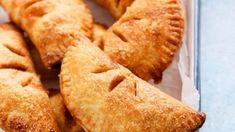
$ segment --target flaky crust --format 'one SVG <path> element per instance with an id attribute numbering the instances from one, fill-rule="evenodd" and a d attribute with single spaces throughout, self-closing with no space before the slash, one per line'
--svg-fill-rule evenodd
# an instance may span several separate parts
<path id="1" fill-rule="evenodd" d="M 15 131 L 19 132 L 32 131 L 43 131 L 47 132 L 58 131 L 57 125 L 54 119 L 54 116 L 50 107 L 49 98 L 40 81 L 37 75 L 35 74 L 32 62 L 21 34 L 16 30 L 13 25 L 7 24 L 0 24 L 0 128 L 2 128 L 6 131 L 14 132 Z"/>
<path id="2" fill-rule="evenodd" d="M 98 3 L 107 9 L 114 17 L 119 18 L 125 13 L 127 7 L 131 5 L 134 0 L 96 0 L 97 2 Z"/>
<path id="3" fill-rule="evenodd" d="M 97 23 L 95 23 L 93 29 L 93 39 L 92 39 L 94 44 L 100 47 L 101 45 L 101 39 L 103 35 L 107 29 L 107 27 L 101 24 Z"/>
<path id="4" fill-rule="evenodd" d="M 103 49 L 113 60 L 128 68 L 129 69 L 138 76 L 145 80 L 151 79 L 152 77 L 156 81 L 161 81 L 162 73 L 166 68 L 172 61 L 176 53 L 181 45 L 184 28 L 184 19 L 181 5 L 180 0 L 135 0 L 131 6 L 127 10 L 125 14 L 112 26 L 108 30 L 104 35 L 102 39 Z"/>
<path id="5" fill-rule="evenodd" d="M 81 126 L 76 124 L 69 112 L 65 106 L 62 98 L 59 91 L 56 91 L 54 90 L 49 92 L 51 93 L 49 94 L 53 93 L 50 97 L 50 103 L 51 105 L 56 118 L 57 123 L 61 131 L 62 132 L 82 132 L 82 130 Z"/>
<path id="6" fill-rule="evenodd" d="M 13 25 L 9 24 L 0 24 L 0 69 L 5 68 L 12 68 L 21 70 L 26 71 L 34 72 L 35 71 L 29 54 L 27 50 L 22 36 L 21 35 Z"/>
<path id="7" fill-rule="evenodd" d="M 77 122 L 83 126 L 88 131 L 101 132 L 107 130 L 114 132 L 119 131 L 146 131 L 169 132 L 190 132 L 195 130 L 201 126 L 205 120 L 205 116 L 203 113 L 195 111 L 169 96 L 166 95 L 156 88 L 132 74 L 129 70 L 118 64 L 111 61 L 111 59 L 98 48 L 90 43 L 88 40 L 82 39 L 79 45 L 70 47 L 62 63 L 62 69 L 60 77 L 61 92 L 67 107 Z"/>
<path id="8" fill-rule="evenodd" d="M 18 26 L 22 28 L 28 33 L 30 38 L 38 50 L 40 54 L 41 58 L 43 62 L 46 67 L 50 67 L 60 62 L 63 56 L 66 51 L 68 46 L 73 45 L 79 38 L 78 33 L 81 33 L 91 38 L 92 36 L 92 17 L 89 11 L 83 1 L 84 0 L 23 0 L 0 0 L 1 5 L 2 5 L 9 15 L 12 21 L 14 21 Z"/>

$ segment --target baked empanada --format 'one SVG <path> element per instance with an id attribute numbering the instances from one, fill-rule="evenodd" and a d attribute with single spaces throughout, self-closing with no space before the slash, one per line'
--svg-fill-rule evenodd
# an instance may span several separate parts
<path id="1" fill-rule="evenodd" d="M 0 128 L 2 128 L 6 131 L 16 132 L 34 131 L 38 131 L 53 132 L 58 131 L 58 127 L 54 119 L 53 113 L 49 103 L 49 98 L 40 81 L 38 77 L 35 73 L 32 62 L 21 34 L 17 30 L 13 25 L 7 24 L 0 24 Z"/>
<path id="2" fill-rule="evenodd" d="M 79 38 L 78 33 L 81 33 L 91 38 L 92 36 L 92 17 L 90 13 L 83 0 L 0 0 L 1 4 L 9 15 L 12 21 L 27 32 L 31 40 L 34 44 L 39 52 L 42 60 L 44 64 L 48 68 L 60 62 L 63 56 L 66 51 L 68 46 L 74 45 Z"/>
<path id="3" fill-rule="evenodd" d="M 96 23 L 94 24 L 93 33 L 93 43 L 100 47 L 101 42 L 101 38 L 103 34 L 104 34 L 107 29 L 104 25 Z"/>
<path id="4" fill-rule="evenodd" d="M 13 25 L 9 24 L 0 24 L 0 69 L 5 68 L 10 68 L 17 69 L 23 71 L 34 72 L 33 64 L 31 60 L 30 56 L 23 39 L 21 35 Z"/>
<path id="5" fill-rule="evenodd" d="M 80 125 L 77 125 L 74 120 L 65 106 L 62 98 L 59 92 L 60 91 L 52 90 L 54 91 L 50 91 L 50 103 L 51 105 L 56 118 L 56 120 L 61 132 L 81 132 L 83 131 Z"/>
<path id="6" fill-rule="evenodd" d="M 120 16 L 123 15 L 126 10 L 127 7 L 131 5 L 131 3 L 135 0 L 96 0 L 97 2 L 98 3 L 107 9 L 114 17 L 118 18 L 122 17 Z"/>
<path id="7" fill-rule="evenodd" d="M 135 0 L 120 19 L 112 26 L 108 30 L 103 36 L 102 40 L 103 50 L 115 61 L 126 67 L 138 76 L 145 80 L 151 79 L 152 77 L 156 81 L 160 81 L 162 77 L 162 73 L 166 68 L 172 61 L 176 53 L 181 46 L 182 38 L 184 30 L 184 17 L 181 5 L 180 0 Z"/>
<path id="8" fill-rule="evenodd" d="M 136 76 L 127 69 L 120 65 L 111 61 L 111 59 L 101 50 L 89 42 L 89 40 L 82 38 L 80 43 L 75 46 L 71 46 L 65 56 L 62 63 L 62 70 L 60 76 L 60 83 L 62 96 L 67 107 L 75 119 L 77 123 L 81 124 L 84 129 L 97 132 L 108 131 L 116 132 L 117 131 L 129 131 L 133 132 L 137 131 L 168 132 L 190 132 L 199 128 L 205 120 L 205 114 L 195 111 L 169 96 L 163 93 L 159 90 Z"/>

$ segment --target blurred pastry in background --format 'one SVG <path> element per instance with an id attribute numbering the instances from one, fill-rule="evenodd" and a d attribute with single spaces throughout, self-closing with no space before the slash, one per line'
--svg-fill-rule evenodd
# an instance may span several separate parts
<path id="1" fill-rule="evenodd" d="M 92 39 L 92 34 L 93 22 L 92 17 L 89 10 L 86 6 L 83 0 L 30 0 L 0 0 L 0 3 L 6 11 L 10 17 L 13 22 L 28 33 L 29 37 L 34 44 L 38 51 L 41 57 L 42 61 L 47 68 L 50 68 L 54 65 L 60 63 L 66 51 L 68 46 L 73 45 L 79 40 L 80 36 L 79 34 L 82 34 Z"/>
<path id="2" fill-rule="evenodd" d="M 94 24 L 93 33 L 93 43 L 99 47 L 102 47 L 101 44 L 102 46 L 101 42 L 101 38 L 103 34 L 104 34 L 107 29 L 108 28 L 104 25 L 97 23 Z"/>
<path id="3" fill-rule="evenodd" d="M 96 0 L 97 2 L 98 3 L 109 11 L 114 17 L 119 18 L 124 14 L 128 6 L 130 6 L 134 0 Z"/>
<path id="4" fill-rule="evenodd" d="M 83 130 L 80 125 L 77 125 L 73 118 L 70 114 L 66 107 L 65 106 L 62 98 L 60 94 L 59 90 L 50 90 L 50 102 L 51 106 L 56 118 L 55 118 L 59 127 L 61 132 L 83 132 Z"/>

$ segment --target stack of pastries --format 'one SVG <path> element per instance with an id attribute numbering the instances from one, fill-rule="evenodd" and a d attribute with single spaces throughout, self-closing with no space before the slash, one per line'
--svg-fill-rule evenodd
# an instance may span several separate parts
<path id="1" fill-rule="evenodd" d="M 0 126 L 3 130 L 11 132 L 18 131 L 22 132 L 35 131 L 55 132 L 59 131 L 66 132 L 75 132 L 84 131 L 101 132 L 106 131 L 115 132 L 117 131 L 122 132 L 126 131 L 137 132 L 190 132 L 195 131 L 202 126 L 205 120 L 205 114 L 194 110 L 162 92 L 157 88 L 146 82 L 150 79 L 154 79 L 156 83 L 161 81 L 163 71 L 170 65 L 181 45 L 184 31 L 184 23 L 185 21 L 180 0 L 97 0 L 98 3 L 109 11 L 114 17 L 118 19 L 112 26 L 108 27 L 95 23 L 89 9 L 84 0 L 0 0 L 0 4 L 8 14 L 11 21 L 11 23 L 0 24 Z M 49 90 L 45 89 L 33 66 L 33 62 L 25 41 L 25 37 L 28 37 L 36 48 L 45 67 L 51 69 L 59 66 L 61 70 L 59 76 L 60 90 Z M 23 35 L 24 31 L 28 36 Z"/>

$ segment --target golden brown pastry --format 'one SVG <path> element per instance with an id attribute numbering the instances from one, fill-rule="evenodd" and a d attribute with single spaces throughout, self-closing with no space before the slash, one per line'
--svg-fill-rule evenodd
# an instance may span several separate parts
<path id="1" fill-rule="evenodd" d="M 33 72 L 35 71 L 28 51 L 27 50 L 26 46 L 23 39 L 21 35 L 13 25 L 9 24 L 0 24 L 0 65 L 0 69 L 5 68 L 10 68 L 17 69 L 22 71 L 26 71 Z"/>
<path id="2" fill-rule="evenodd" d="M 125 12 L 127 7 L 131 5 L 131 3 L 135 0 L 96 0 L 99 4 L 106 8 L 114 17 L 119 18 L 120 18 L 123 13 Z"/>
<path id="3" fill-rule="evenodd" d="M 0 0 L 0 4 L 2 5 L 9 15 L 12 21 L 14 22 L 28 33 L 30 38 L 38 50 L 40 54 L 42 60 L 44 64 L 48 68 L 60 62 L 68 46 L 74 45 L 79 38 L 78 33 L 81 33 L 91 38 L 92 36 L 92 17 L 83 0 Z"/>
<path id="4" fill-rule="evenodd" d="M 101 41 L 100 43 L 102 35 L 104 34 L 107 29 L 104 25 L 96 23 L 94 24 L 93 33 L 93 43 L 97 45 L 98 46 L 100 46 Z"/>
<path id="5" fill-rule="evenodd" d="M 57 123 L 61 131 L 62 132 L 81 132 L 83 131 L 80 125 L 77 125 L 73 119 L 69 112 L 66 108 L 64 104 L 63 100 L 59 92 L 54 90 L 55 91 L 50 91 L 50 95 L 52 92 L 52 95 L 50 97 L 50 103 L 54 112 L 54 115 L 55 113 Z"/>
<path id="6" fill-rule="evenodd" d="M 102 41 L 103 46 L 102 49 L 115 61 L 126 67 L 138 76 L 145 80 L 152 78 L 156 81 L 161 81 L 162 73 L 166 68 L 172 61 L 176 53 L 181 45 L 184 28 L 184 19 L 181 5 L 180 0 L 135 0 L 122 17 L 112 26 L 108 30 L 103 36 Z"/>
<path id="7" fill-rule="evenodd" d="M 49 102 L 49 98 L 40 81 L 37 75 L 35 74 L 32 62 L 21 34 L 17 30 L 13 25 L 9 24 L 0 24 L 0 127 L 6 131 L 14 132 L 37 131 L 54 132 L 58 131 L 58 127 L 54 118 Z"/>
<path id="8" fill-rule="evenodd" d="M 120 65 L 111 61 L 111 59 L 98 48 L 85 39 L 81 39 L 81 41 L 78 45 L 70 47 L 63 60 L 62 65 L 62 69 L 60 77 L 61 92 L 67 107 L 75 119 L 77 123 L 81 124 L 83 128 L 89 131 L 101 132 L 107 130 L 114 132 L 119 131 L 129 131 L 133 132 L 140 131 L 146 132 L 148 131 L 155 132 L 190 132 L 199 128 L 205 120 L 205 114 L 200 112 L 195 111 L 169 96 L 163 93 L 159 90 L 136 76 L 127 69 Z"/>

